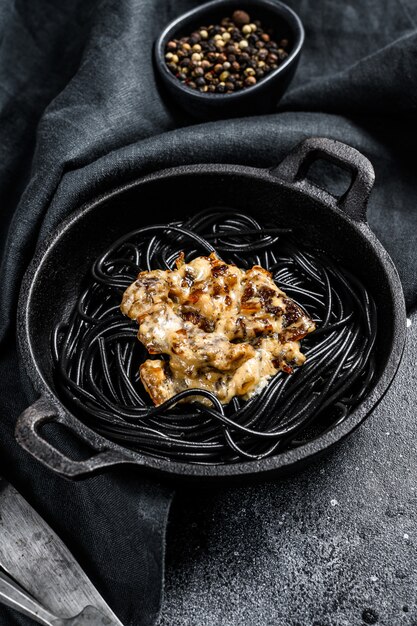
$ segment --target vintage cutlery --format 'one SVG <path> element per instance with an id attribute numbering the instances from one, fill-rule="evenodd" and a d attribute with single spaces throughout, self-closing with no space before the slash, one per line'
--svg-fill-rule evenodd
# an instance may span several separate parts
<path id="1" fill-rule="evenodd" d="M 56 626 L 92 626 L 96 624 L 100 626 L 123 626 L 119 620 L 98 592 L 78 563 L 56 534 L 20 494 L 5 479 L 0 479 L 0 566 L 6 572 L 0 575 L 0 600 L 5 604 L 7 598 L 18 611 L 19 602 L 28 607 L 32 599 L 32 604 L 26 613 L 35 619 L 43 614 L 44 621 L 40 623 Z"/>

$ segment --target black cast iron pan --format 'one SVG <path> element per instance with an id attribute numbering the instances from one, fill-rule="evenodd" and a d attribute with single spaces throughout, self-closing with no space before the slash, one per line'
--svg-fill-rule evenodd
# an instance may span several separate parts
<path id="1" fill-rule="evenodd" d="M 189 165 L 160 171 L 109 192 L 73 213 L 39 249 L 26 274 L 20 295 L 18 337 L 22 362 L 32 386 L 39 399 L 19 417 L 16 427 L 16 438 L 24 448 L 49 468 L 68 477 L 76 477 L 117 464 L 135 464 L 147 470 L 177 477 L 220 479 L 227 477 L 245 477 L 292 471 L 324 451 L 354 430 L 367 416 L 387 391 L 399 365 L 405 341 L 406 317 L 401 283 L 392 261 L 366 223 L 366 206 L 374 180 L 373 168 L 369 161 L 356 150 L 341 143 L 323 138 L 310 138 L 299 145 L 277 167 L 270 170 L 233 165 Z M 278 226 L 301 228 L 306 242 L 323 249 L 359 277 L 373 294 L 377 304 L 379 330 L 376 347 L 378 368 L 376 382 L 365 400 L 339 425 L 319 438 L 305 445 L 265 459 L 226 465 L 197 465 L 158 459 L 135 452 L 110 441 L 94 432 L 69 411 L 57 395 L 54 386 L 50 345 L 51 331 L 58 321 L 65 319 L 75 300 L 82 280 L 95 258 L 114 241 L 129 231 L 151 223 L 165 223 L 211 206 L 233 206 L 260 219 L 275 220 Z M 307 179 L 309 166 L 318 158 L 330 161 L 351 172 L 351 185 L 339 200 Z M 85 460 L 72 460 L 46 440 L 41 430 L 44 423 L 53 421 L 62 424 L 91 446 L 93 453 Z"/>

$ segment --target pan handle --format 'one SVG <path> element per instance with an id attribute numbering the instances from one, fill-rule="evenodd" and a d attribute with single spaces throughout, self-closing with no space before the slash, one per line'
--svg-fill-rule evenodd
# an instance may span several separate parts
<path id="1" fill-rule="evenodd" d="M 109 448 L 109 443 L 99 435 L 68 414 L 60 414 L 52 404 L 46 399 L 41 397 L 25 410 L 18 418 L 15 429 L 15 436 L 17 441 L 25 450 L 50 469 L 67 477 L 74 478 L 114 465 L 128 462 L 132 460 L 128 451 L 124 452 Z M 75 460 L 70 458 L 56 448 L 43 437 L 40 431 L 40 427 L 47 422 L 61 423 L 94 449 L 92 456 L 84 460 Z"/>
<path id="2" fill-rule="evenodd" d="M 373 166 L 367 158 L 354 148 L 336 140 L 320 137 L 313 137 L 305 140 L 289 153 L 278 166 L 272 169 L 271 173 L 317 199 L 324 201 L 341 210 L 352 220 L 360 222 L 366 222 L 366 212 L 368 200 L 375 178 Z M 313 162 L 319 159 L 323 159 L 337 165 L 351 173 L 352 179 L 348 190 L 339 198 L 323 190 L 307 179 L 308 171 Z"/>

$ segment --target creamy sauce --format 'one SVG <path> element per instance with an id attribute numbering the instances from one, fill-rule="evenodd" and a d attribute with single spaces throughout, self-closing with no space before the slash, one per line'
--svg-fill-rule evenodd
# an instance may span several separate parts
<path id="1" fill-rule="evenodd" d="M 140 376 L 145 388 L 157 406 L 182 390 L 202 388 L 211 392 L 225 405 L 235 396 L 247 399 L 259 392 L 278 371 L 292 372 L 294 367 L 302 365 L 306 359 L 300 350 L 300 340 L 315 329 L 315 324 L 274 282 L 271 274 L 259 265 L 245 271 L 233 265 L 226 265 L 212 253 L 209 257 L 199 257 L 188 263 L 184 262 L 182 254 L 177 260 L 175 270 L 141 272 L 124 294 L 121 309 L 124 314 L 138 321 L 139 327 L 138 337 L 150 354 L 166 355 L 170 360 L 148 359 L 140 366 Z"/>

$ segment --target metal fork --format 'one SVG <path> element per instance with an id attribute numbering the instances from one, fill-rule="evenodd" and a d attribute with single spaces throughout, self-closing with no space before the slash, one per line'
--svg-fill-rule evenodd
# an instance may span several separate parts
<path id="1" fill-rule="evenodd" d="M 96 608 L 92 606 L 87 606 L 76 616 L 69 618 L 60 618 L 53 614 L 40 604 L 32 596 L 27 593 L 11 578 L 4 573 L 0 571 L 0 602 L 31 618 L 44 626 L 109 626 L 112 622 L 108 617 L 104 615 Z"/>

